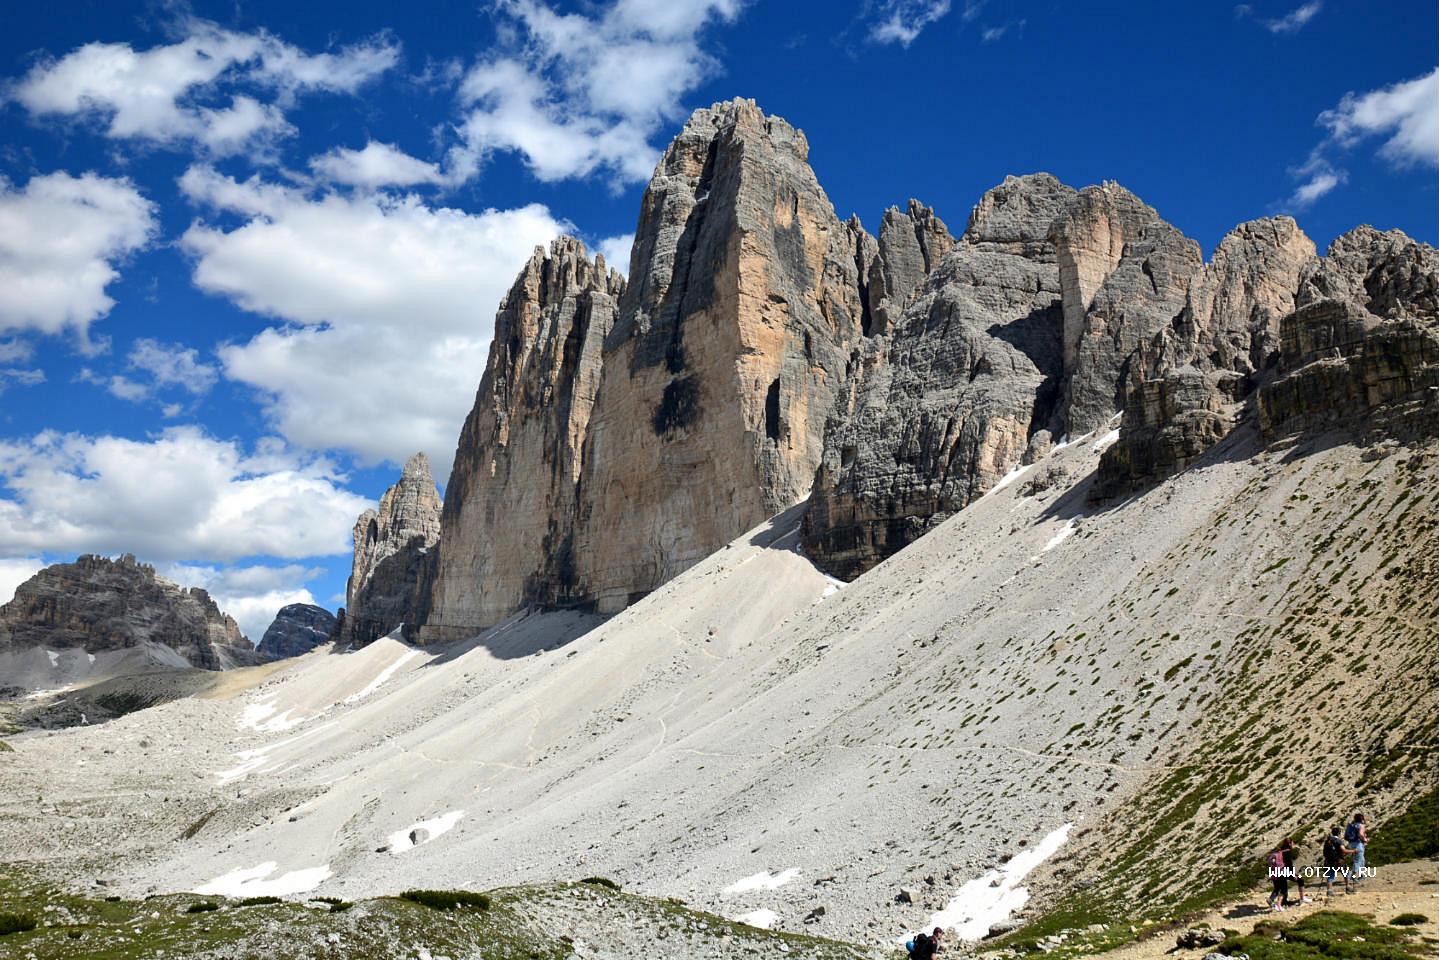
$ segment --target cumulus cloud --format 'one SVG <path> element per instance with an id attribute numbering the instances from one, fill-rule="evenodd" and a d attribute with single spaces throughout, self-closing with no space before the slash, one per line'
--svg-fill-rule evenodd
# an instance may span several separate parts
<path id="1" fill-rule="evenodd" d="M 1328 131 L 1325 139 L 1312 150 L 1305 162 L 1290 171 L 1301 183 L 1285 203 L 1289 208 L 1302 208 L 1308 206 L 1346 182 L 1349 176 L 1336 157 L 1370 138 L 1385 137 L 1378 154 L 1398 169 L 1419 166 L 1439 167 L 1439 67 L 1425 75 L 1364 93 L 1349 92 L 1334 108 L 1321 112 L 1316 122 Z"/>
<path id="2" fill-rule="evenodd" d="M 622 274 L 627 275 L 629 267 L 631 251 L 635 237 L 634 233 L 630 233 L 602 239 L 598 242 L 598 252 L 604 256 L 607 267 L 617 270 Z"/>
<path id="3" fill-rule="evenodd" d="M 874 18 L 869 34 L 870 39 L 878 43 L 897 43 L 907 48 L 928 26 L 938 21 L 949 13 L 951 6 L 950 0 L 884 0 L 869 12 Z M 967 4 L 961 17 L 967 22 L 972 20 L 978 15 L 981 4 Z"/>
<path id="4" fill-rule="evenodd" d="M 116 264 L 148 243 L 156 230 L 155 207 L 126 179 L 105 178 L 89 172 L 77 178 L 63 171 L 31 178 L 22 190 L 0 176 L 0 332 L 28 329 L 50 334 L 72 329 L 85 346 L 90 324 L 107 314 L 115 303 L 105 290 L 118 276 Z"/>
<path id="5" fill-rule="evenodd" d="M 194 397 L 205 395 L 219 379 L 219 370 L 217 366 L 201 361 L 197 350 L 177 344 L 169 344 L 150 338 L 141 338 L 134 343 L 127 358 L 128 374 L 117 374 L 106 377 L 88 368 L 83 368 L 76 377 L 77 381 L 92 383 L 105 389 L 115 397 L 133 402 L 142 402 L 168 390 L 180 390 Z M 163 405 L 167 416 L 178 414 L 183 407 L 168 403 Z"/>
<path id="6" fill-rule="evenodd" d="M 37 557 L 0 557 L 0 606 L 13 599 L 15 589 L 45 566 L 44 561 Z"/>
<path id="7" fill-rule="evenodd" d="M 381 35 L 332 53 L 308 54 L 265 32 L 239 33 L 196 18 L 181 20 L 178 41 L 140 51 L 127 43 L 89 43 L 61 57 L 42 60 L 9 89 L 9 95 L 36 118 L 58 117 L 97 121 L 108 137 L 166 145 L 196 143 L 215 155 L 227 155 L 262 146 L 293 131 L 284 117 L 284 107 L 298 94 L 317 91 L 351 93 L 398 62 L 399 46 Z M 273 102 L 263 103 L 250 94 L 263 94 Z"/>
<path id="8" fill-rule="evenodd" d="M 700 36 L 710 24 L 734 22 L 746 0 L 618 0 L 594 16 L 558 13 L 535 0 L 502 0 L 498 9 L 515 41 L 507 48 L 478 62 L 466 74 L 459 89 L 464 116 L 458 128 L 465 145 L 454 157 L 473 169 L 491 152 L 505 150 L 521 153 L 537 178 L 550 181 L 608 171 L 616 183 L 641 181 L 649 177 L 659 153 L 649 141 L 663 126 L 683 116 L 683 97 L 718 69 L 718 61 L 700 48 Z"/>
<path id="9" fill-rule="evenodd" d="M 336 148 L 309 161 L 312 171 L 323 180 L 372 190 L 390 186 L 407 187 L 425 184 L 439 184 L 451 181 L 436 164 L 420 160 L 390 144 L 371 141 L 362 149 Z"/>
<path id="10" fill-rule="evenodd" d="M 371 502 L 342 488 L 342 479 L 326 461 L 295 457 L 276 441 L 263 442 L 248 454 L 234 441 L 217 440 L 192 427 L 176 427 L 148 440 L 45 432 L 27 439 L 0 441 L 0 481 L 9 491 L 0 501 L 0 556 L 131 552 L 156 561 L 196 559 L 225 562 L 250 556 L 293 558 L 349 553 L 352 522 Z"/>
<path id="11" fill-rule="evenodd" d="M 227 298 L 248 311 L 285 321 L 245 341 L 218 350 L 226 376 L 258 388 L 273 424 L 290 442 L 311 449 L 345 449 L 367 462 L 403 460 L 418 449 L 428 453 L 442 477 L 448 469 L 457 436 L 484 366 L 496 306 L 532 249 L 571 229 L 541 205 L 476 213 L 430 206 L 412 195 L 310 193 L 254 180 L 239 182 L 199 166 L 182 177 L 181 189 L 196 202 L 245 220 L 229 230 L 198 221 L 182 236 L 181 247 L 194 259 L 194 282 L 203 290 Z"/>
<path id="12" fill-rule="evenodd" d="M 320 575 L 322 570 L 297 564 L 274 566 L 260 565 L 220 566 L 171 563 L 157 567 L 157 572 L 176 583 L 188 587 L 200 587 L 208 591 L 222 611 L 235 618 L 243 633 L 257 646 L 279 609 L 293 603 L 315 604 L 313 596 L 302 584 Z"/>
<path id="13" fill-rule="evenodd" d="M 1337 106 L 1320 114 L 1318 122 L 1327 129 L 1335 142 L 1346 147 L 1372 136 L 1388 137 L 1380 149 L 1381 156 L 1399 165 L 1420 164 L 1439 167 L 1439 66 L 1426 75 L 1361 94 L 1352 92 L 1345 95 Z"/>

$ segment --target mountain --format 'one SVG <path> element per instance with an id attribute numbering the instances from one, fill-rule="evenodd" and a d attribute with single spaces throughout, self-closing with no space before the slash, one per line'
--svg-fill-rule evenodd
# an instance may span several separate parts
<path id="1" fill-rule="evenodd" d="M 299 603 L 288 605 L 280 609 L 256 649 L 264 660 L 277 660 L 301 655 L 332 639 L 339 622 L 334 614 L 315 605 Z"/>
<path id="2" fill-rule="evenodd" d="M 359 647 L 402 626 L 416 627 L 425 620 L 436 557 L 434 551 L 440 535 L 442 504 L 431 475 L 427 457 L 419 452 L 408 459 L 398 482 L 387 490 L 381 498 L 378 511 L 366 510 L 357 520 L 354 530 L 354 551 L 351 574 L 347 586 L 347 606 L 340 639 Z"/>
<path id="3" fill-rule="evenodd" d="M 116 560 L 85 554 L 72 563 L 47 566 L 17 588 L 13 599 L 0 608 L 0 662 L 7 686 L 54 687 L 83 679 L 157 667 L 194 667 L 212 671 L 259 663 L 260 657 L 232 618 L 222 613 L 206 590 L 180 587 L 157 575 L 154 568 L 127 554 Z"/>

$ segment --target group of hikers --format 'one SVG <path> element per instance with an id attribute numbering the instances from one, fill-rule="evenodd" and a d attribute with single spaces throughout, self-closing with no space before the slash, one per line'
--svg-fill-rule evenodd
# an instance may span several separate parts
<path id="1" fill-rule="evenodd" d="M 1342 832 L 1340 826 L 1334 826 L 1324 841 L 1322 851 L 1323 866 L 1321 871 L 1326 887 L 1326 899 L 1331 899 L 1336 881 L 1342 880 L 1346 894 L 1352 892 L 1366 875 L 1366 848 L 1368 841 L 1365 814 L 1356 813 L 1352 821 Z M 1292 838 L 1287 838 L 1269 853 L 1267 859 L 1268 873 L 1272 887 L 1267 903 L 1272 911 L 1282 911 L 1287 906 L 1313 902 L 1306 894 L 1306 871 L 1296 867 L 1299 854 L 1298 846 Z M 1292 879 L 1297 885 L 1297 898 L 1290 899 L 1289 886 Z"/>

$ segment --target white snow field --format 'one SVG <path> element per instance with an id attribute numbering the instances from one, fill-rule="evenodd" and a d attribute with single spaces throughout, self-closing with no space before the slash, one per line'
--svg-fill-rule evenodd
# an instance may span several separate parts
<path id="1" fill-rule="evenodd" d="M 842 590 L 796 549 L 799 509 L 747 534 L 608 621 L 576 611 L 519 615 L 464 643 L 419 649 L 387 637 L 355 652 L 313 651 L 280 672 L 233 671 L 224 690 L 127 715 L 102 726 L 18 735 L 0 770 L 0 862 L 77 863 L 77 883 L 102 876 L 126 896 L 161 890 L 317 892 L 352 899 L 415 887 L 471 889 L 597 876 L 752 923 L 888 945 L 922 924 L 951 924 L 975 936 L 1060 878 L 1098 877 L 1103 863 L 1083 857 L 1133 792 L 1180 751 L 1236 650 L 1246 617 L 1269 616 L 1291 582 L 1313 542 L 1311 527 L 1278 523 L 1300 483 L 1319 505 L 1330 487 L 1361 470 L 1385 483 L 1396 462 L 1362 463 L 1355 448 L 1335 445 L 1302 458 L 1224 448 L 1203 466 L 1110 510 L 1084 504 L 1097 441 L 1082 437 L 1044 458 Z M 1240 523 L 1219 523 L 1228 510 L 1265 526 L 1260 543 Z M 900 887 L 917 891 L 911 904 L 895 903 Z M 802 924 L 816 906 L 827 908 L 819 923 Z"/>

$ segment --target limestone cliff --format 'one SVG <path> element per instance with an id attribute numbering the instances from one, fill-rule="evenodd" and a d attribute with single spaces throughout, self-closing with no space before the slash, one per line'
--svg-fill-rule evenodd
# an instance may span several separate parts
<path id="1" fill-rule="evenodd" d="M 377 511 L 368 509 L 358 518 L 354 530 L 354 551 L 351 574 L 347 586 L 347 615 L 344 622 L 344 639 L 355 646 L 363 646 L 405 624 L 413 628 L 423 623 L 428 609 L 435 558 L 434 549 L 441 533 L 441 505 L 425 454 L 417 453 L 406 462 L 400 480 L 383 494 Z"/>
<path id="2" fill-rule="evenodd" d="M 603 342 L 614 325 L 623 279 L 598 256 L 591 262 L 578 239 L 560 238 L 547 251 L 537 249 L 500 305 L 489 359 L 473 409 L 464 426 L 447 492 L 432 609 L 424 634 L 429 638 L 462 635 L 497 621 L 529 603 L 550 606 L 574 604 L 584 599 L 575 540 L 585 441 L 600 382 Z"/>
<path id="3" fill-rule="evenodd" d="M 981 495 L 1022 459 L 1033 435 L 1056 428 L 1058 385 L 1063 374 L 1061 285 L 1054 247 L 1046 238 L 1051 224 L 1076 194 L 1047 173 L 1009 179 L 987 193 L 973 211 L 964 234 L 927 277 L 917 271 L 907 276 L 919 287 L 888 334 L 863 348 L 852 381 L 853 393 L 836 412 L 804 525 L 805 548 L 833 574 L 850 579 L 903 547 Z"/>
<path id="4" fill-rule="evenodd" d="M 192 666 L 213 671 L 257 663 L 261 660 L 234 620 L 220 611 L 208 592 L 199 588 L 183 588 L 157 575 L 154 568 L 126 554 L 117 560 L 85 554 L 72 563 L 50 565 L 16 588 L 14 599 L 0 608 L 0 653 L 40 647 L 55 654 L 76 649 L 92 655 L 152 643 L 171 648 Z"/>
<path id="5" fill-rule="evenodd" d="M 566 241 L 530 264 L 501 308 L 495 342 L 477 403 L 462 436 L 450 485 L 427 640 L 464 636 L 528 604 L 573 605 L 612 613 L 776 512 L 805 499 L 823 451 L 825 426 L 867 309 L 861 293 L 861 236 L 840 222 L 807 163 L 808 146 L 801 132 L 740 99 L 697 111 L 662 157 L 643 198 L 628 285 L 585 264 L 578 242 Z"/>
<path id="6" fill-rule="evenodd" d="M 329 641 L 338 621 L 335 615 L 324 609 L 312 604 L 299 603 L 287 605 L 279 610 L 257 647 L 260 656 L 267 660 L 278 660 L 302 655 Z"/>

